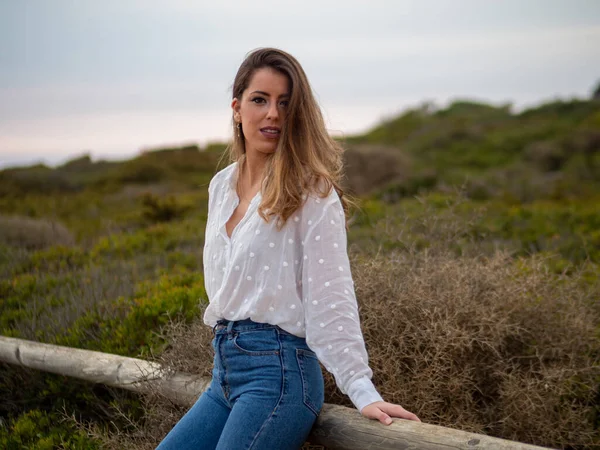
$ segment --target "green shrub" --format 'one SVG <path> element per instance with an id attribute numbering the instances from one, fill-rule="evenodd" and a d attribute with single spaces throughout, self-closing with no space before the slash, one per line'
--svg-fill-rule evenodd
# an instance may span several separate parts
<path id="1" fill-rule="evenodd" d="M 188 211 L 192 208 L 188 205 L 184 205 L 180 203 L 172 196 L 162 199 L 147 192 L 142 198 L 142 203 L 144 208 L 143 213 L 143 218 L 147 221 L 152 223 L 159 222 L 166 222 L 183 217 L 187 211 Z"/>
<path id="2" fill-rule="evenodd" d="M 135 356 L 141 353 L 158 352 L 165 344 L 164 337 L 157 332 L 171 321 L 189 321 L 197 316 L 200 304 L 206 301 L 203 276 L 196 272 L 182 270 L 171 270 L 161 275 L 158 280 L 150 280 L 139 283 L 132 299 L 122 297 L 102 302 L 95 308 L 78 319 L 66 334 L 57 339 L 57 343 L 68 346 L 79 347 L 128 356 Z"/>
<path id="3" fill-rule="evenodd" d="M 74 428 L 73 424 L 60 419 L 56 414 L 51 414 L 38 410 L 30 410 L 9 421 L 6 427 L 0 427 L 0 448 L 7 450 L 20 450 L 24 449 L 37 450 L 51 450 L 59 448 L 66 450 L 92 450 L 101 448 L 99 443 L 91 439 L 83 432 Z"/>
<path id="4" fill-rule="evenodd" d="M 167 178 L 168 174 L 167 170 L 160 164 L 147 161 L 141 161 L 133 160 L 125 163 L 121 168 L 118 176 L 119 182 L 132 183 L 143 183 L 141 184 L 155 183 L 159 182 Z"/>

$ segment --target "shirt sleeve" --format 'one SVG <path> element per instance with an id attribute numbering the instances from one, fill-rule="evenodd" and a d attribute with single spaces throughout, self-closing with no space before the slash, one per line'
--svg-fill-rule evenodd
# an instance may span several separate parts
<path id="1" fill-rule="evenodd" d="M 372 382 L 372 371 L 368 364 L 368 358 L 361 330 L 356 299 L 347 250 L 347 240 L 344 211 L 337 192 L 333 189 L 328 197 L 322 198 L 309 196 L 304 206 L 303 215 L 303 225 L 307 228 L 303 242 L 302 290 L 305 318 L 307 344 L 315 353 L 326 369 L 334 375 L 336 383 L 342 393 L 347 394 L 357 409 L 361 411 L 364 406 L 382 399 Z"/>

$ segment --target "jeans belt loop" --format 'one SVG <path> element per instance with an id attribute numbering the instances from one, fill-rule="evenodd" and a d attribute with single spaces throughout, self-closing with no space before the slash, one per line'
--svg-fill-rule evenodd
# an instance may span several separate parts
<path id="1" fill-rule="evenodd" d="M 232 329 L 233 327 L 234 321 L 229 321 L 227 325 L 227 333 L 230 334 L 231 334 Z"/>

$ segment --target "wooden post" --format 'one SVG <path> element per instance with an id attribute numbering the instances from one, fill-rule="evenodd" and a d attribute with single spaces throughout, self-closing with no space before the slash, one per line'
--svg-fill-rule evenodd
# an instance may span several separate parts
<path id="1" fill-rule="evenodd" d="M 139 392 L 154 390 L 182 405 L 191 406 L 202 392 L 208 388 L 211 379 L 183 373 L 170 373 L 155 362 L 92 351 L 59 346 L 0 336 L 0 361 L 21 366 Z M 396 419 L 392 425 L 387 426 L 361 416 L 357 410 L 337 405 L 325 404 L 309 437 L 314 449 L 325 447 L 330 450 L 402 450 L 407 449 L 446 450 L 460 449 L 527 450 L 542 449 L 539 447 L 439 426 Z"/>

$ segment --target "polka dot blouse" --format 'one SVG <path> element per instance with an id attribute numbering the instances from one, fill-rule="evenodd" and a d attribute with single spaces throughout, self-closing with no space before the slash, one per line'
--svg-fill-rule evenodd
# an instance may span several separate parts
<path id="1" fill-rule="evenodd" d="M 327 370 L 333 374 L 339 389 L 349 397 L 358 410 L 371 403 L 382 399 L 371 381 L 372 374 L 360 326 L 354 289 L 347 252 L 347 241 L 342 204 L 336 191 L 332 190 L 326 198 L 309 195 L 302 207 L 291 216 L 281 230 L 277 231 L 274 218 L 268 224 L 257 214 L 261 198 L 260 192 L 253 198 L 245 215 L 234 229 L 231 238 L 227 235 L 225 225 L 240 201 L 235 190 L 238 163 L 233 163 L 215 175 L 209 185 L 209 208 L 203 257 L 205 282 L 209 303 L 204 315 L 204 323 L 213 327 L 218 319 L 239 320 L 249 318 L 254 321 L 276 325 L 297 336 L 303 337 Z"/>

